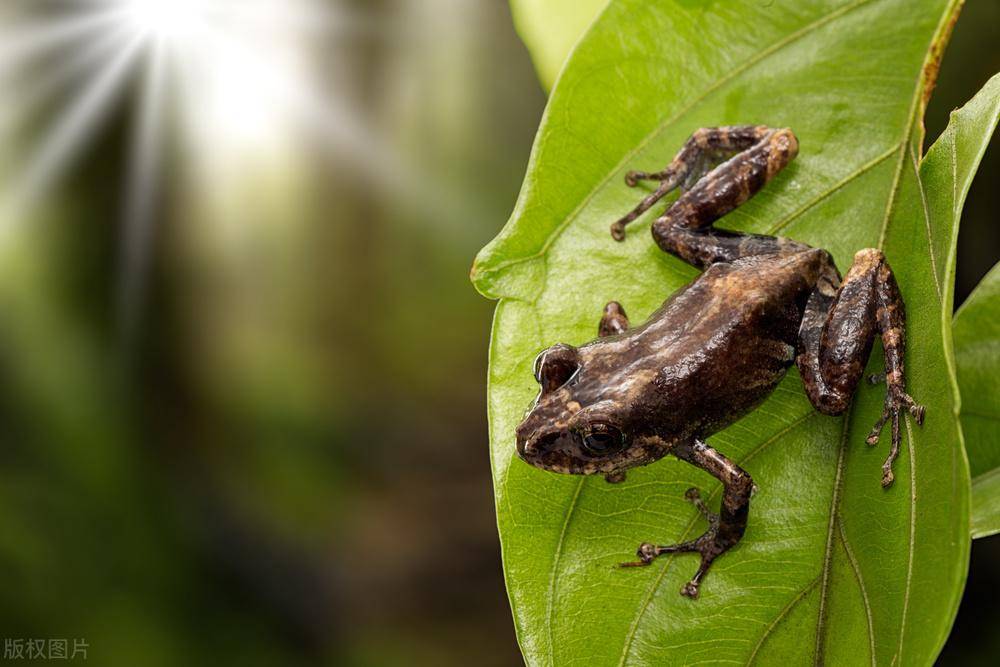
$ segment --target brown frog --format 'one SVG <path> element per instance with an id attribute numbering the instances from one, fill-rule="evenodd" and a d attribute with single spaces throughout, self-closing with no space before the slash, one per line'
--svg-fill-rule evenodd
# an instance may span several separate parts
<path id="1" fill-rule="evenodd" d="M 712 223 L 753 196 L 798 154 L 798 141 L 791 130 L 760 126 L 731 126 L 696 130 L 668 167 L 657 173 L 627 172 L 625 180 L 630 187 L 645 179 L 660 183 L 636 208 L 611 226 L 612 237 L 621 242 L 627 225 L 678 186 L 683 194 L 652 225 L 652 236 L 660 248 L 703 270 L 696 280 L 669 298 L 644 324 L 631 328 L 622 306 L 612 300 L 605 308 L 596 340 L 580 347 L 558 344 L 540 353 L 533 371 L 542 391 L 516 432 L 517 453 L 533 466 L 560 473 L 604 475 L 609 483 L 622 481 L 628 468 L 649 464 L 669 453 L 712 474 L 725 486 L 719 515 L 710 512 L 693 488 L 686 495 L 710 521 L 708 531 L 693 541 L 667 546 L 644 543 L 638 548 L 639 561 L 624 566 L 646 566 L 665 553 L 699 552 L 702 563 L 681 594 L 696 598 L 700 582 L 714 560 L 739 542 L 746 528 L 753 482 L 749 474 L 703 441 L 763 403 L 795 360 L 810 401 L 823 414 L 838 415 L 846 410 L 862 375 L 877 332 L 885 350 L 886 395 L 883 413 L 866 441 L 874 446 L 886 422 L 891 422 L 891 449 L 882 469 L 882 486 L 893 483 L 892 466 L 900 451 L 900 414 L 907 410 L 921 424 L 925 411 L 904 391 L 904 306 L 897 283 L 883 253 L 876 249 L 859 250 L 846 277 L 842 279 L 829 252 L 787 239 L 716 229 Z"/>

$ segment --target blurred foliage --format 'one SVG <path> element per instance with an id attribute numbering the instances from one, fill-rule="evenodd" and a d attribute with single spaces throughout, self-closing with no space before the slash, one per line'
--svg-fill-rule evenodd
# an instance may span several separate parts
<path id="1" fill-rule="evenodd" d="M 359 27 L 322 46 L 336 92 L 406 170 L 407 182 L 382 182 L 379 170 L 358 167 L 359 156 L 323 154 L 305 138 L 287 137 L 276 155 L 246 156 L 232 178 L 208 181 L 173 152 L 166 173 L 150 291 L 138 339 L 122 340 L 115 304 L 123 174 L 134 117 L 127 99 L 75 163 L 74 171 L 2 248 L 0 342 L 4 447 L 0 554 L 11 582 L 0 595 L 0 624 L 6 637 L 87 637 L 94 664 L 283 664 L 323 662 L 364 664 L 462 664 L 486 648 L 494 665 L 518 659 L 498 564 L 485 443 L 482 341 L 488 334 L 489 307 L 466 285 L 469 259 L 508 211 L 544 100 L 502 2 L 396 1 L 345 5 L 359 17 Z M 38 144 L 41 123 L 26 128 L 21 151 Z"/>

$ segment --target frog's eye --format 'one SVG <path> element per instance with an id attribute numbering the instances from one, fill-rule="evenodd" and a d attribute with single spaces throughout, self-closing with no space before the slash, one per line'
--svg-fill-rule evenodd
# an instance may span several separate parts
<path id="1" fill-rule="evenodd" d="M 592 423 L 582 439 L 583 446 L 589 454 L 596 456 L 604 456 L 615 453 L 624 446 L 624 436 L 620 430 L 613 426 L 603 423 Z"/>
<path id="2" fill-rule="evenodd" d="M 551 392 L 567 383 L 580 368 L 578 349 L 568 345 L 559 344 L 545 350 L 534 360 L 534 375 L 536 380 L 542 388 L 543 393 Z"/>

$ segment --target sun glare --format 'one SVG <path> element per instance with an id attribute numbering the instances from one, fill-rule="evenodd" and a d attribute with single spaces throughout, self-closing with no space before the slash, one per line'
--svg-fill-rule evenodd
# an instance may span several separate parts
<path id="1" fill-rule="evenodd" d="M 330 90 L 318 73 L 319 41 L 367 27 L 359 16 L 328 0 L 64 0 L 60 14 L 41 13 L 33 0 L 0 4 L 0 86 L 17 94 L 0 96 L 0 149 L 6 150 L 3 181 L 0 185 L 0 240 L 33 214 L 117 107 L 127 101 L 134 105 L 128 169 L 122 176 L 123 209 L 119 305 L 124 330 L 133 329 L 142 305 L 155 230 L 157 198 L 167 137 L 181 138 L 180 167 L 209 193 L 249 172 L 253 163 L 272 166 L 302 147 L 340 163 L 345 158 L 376 187 L 392 192 L 436 221 L 442 220 L 442 201 L 460 202 L 462 193 L 442 193 L 416 170 L 406 166 L 398 154 L 370 128 L 362 115 Z M 455 227 L 463 228 L 464 215 L 455 215 Z M 38 118 L 47 119 L 40 131 Z"/>
<path id="2" fill-rule="evenodd" d="M 0 232 L 5 233 L 30 216 L 119 103 L 123 103 L 128 81 L 138 81 L 128 170 L 123 176 L 123 233 L 119 303 L 126 329 L 140 311 L 150 254 L 165 137 L 179 135 L 195 178 L 235 178 L 252 158 L 266 162 L 274 152 L 287 147 L 298 126 L 343 117 L 342 107 L 323 95 L 313 72 L 311 37 L 335 27 L 329 5 L 315 0 L 72 0 L 61 15 L 44 17 L 9 5 L 0 11 L 0 84 L 19 93 L 0 99 L 0 145 L 10 146 L 44 109 L 55 107 L 58 111 L 26 152 L 26 158 L 12 163 L 0 190 Z M 309 128 L 322 138 L 329 149 L 328 128 Z"/>
<path id="3" fill-rule="evenodd" d="M 123 18 L 134 29 L 142 33 L 165 39 L 175 39 L 191 34 L 199 18 L 199 9 L 197 0 L 118 0 L 122 6 Z"/>

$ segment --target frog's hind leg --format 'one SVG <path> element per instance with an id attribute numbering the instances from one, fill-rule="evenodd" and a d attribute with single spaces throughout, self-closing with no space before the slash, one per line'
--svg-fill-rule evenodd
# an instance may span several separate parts
<path id="1" fill-rule="evenodd" d="M 641 180 L 659 181 L 659 186 L 631 211 L 613 224 L 611 228 L 612 236 L 619 241 L 624 239 L 625 227 L 670 192 L 679 187 L 686 191 L 691 189 L 698 181 L 720 161 L 751 148 L 774 131 L 768 126 L 747 126 L 702 128 L 693 133 L 666 168 L 658 172 L 627 171 L 625 178 L 626 184 L 633 188 Z"/>
<path id="2" fill-rule="evenodd" d="M 845 412 L 863 374 L 876 333 L 880 334 L 885 354 L 885 378 L 887 385 L 883 413 L 866 441 L 871 445 L 876 444 L 885 422 L 891 422 L 891 450 L 883 466 L 882 486 L 889 486 L 894 479 L 892 466 L 900 451 L 900 413 L 906 409 L 920 425 L 925 411 L 905 390 L 904 354 L 905 350 L 905 314 L 903 300 L 889 264 L 880 250 L 865 249 L 858 252 L 844 282 L 835 290 L 821 283 L 809 298 L 801 325 L 796 362 L 807 393 L 814 406 L 824 414 L 837 415 Z"/>
<path id="3" fill-rule="evenodd" d="M 632 186 L 640 180 L 658 180 L 661 184 L 635 208 L 611 226 L 612 237 L 620 241 L 624 239 L 625 227 L 672 190 L 680 186 L 687 190 L 668 210 L 660 220 L 690 228 L 706 227 L 750 198 L 796 156 L 799 145 L 790 129 L 775 129 L 764 126 L 736 126 L 704 129 L 696 131 L 666 169 L 657 173 L 627 172 L 626 183 Z M 719 166 L 712 168 L 719 160 L 731 158 Z"/>
<path id="4" fill-rule="evenodd" d="M 671 553 L 696 552 L 701 555 L 701 562 L 694 576 L 681 590 L 681 594 L 692 598 L 697 597 L 701 581 L 715 560 L 738 543 L 745 532 L 749 511 L 750 497 L 753 490 L 753 480 L 747 472 L 705 443 L 696 440 L 691 444 L 678 445 L 673 452 L 675 456 L 710 473 L 722 482 L 724 491 L 720 512 L 717 516 L 708 510 L 696 489 L 689 489 L 684 496 L 694 504 L 710 523 L 708 529 L 697 539 L 669 546 L 659 546 L 644 542 L 637 550 L 640 561 L 623 564 L 623 568 L 649 565 L 659 556 Z"/>

